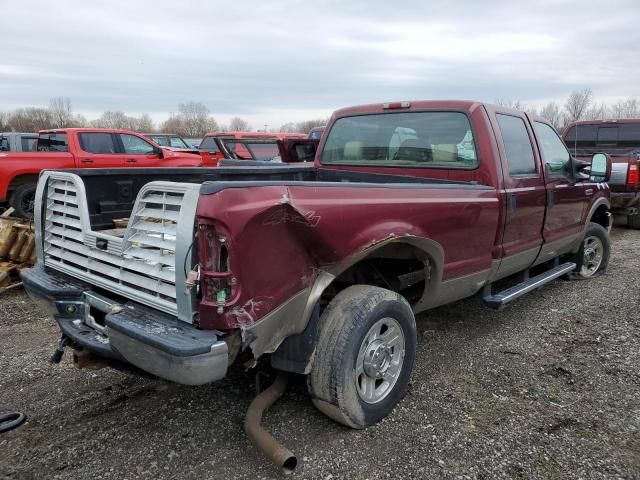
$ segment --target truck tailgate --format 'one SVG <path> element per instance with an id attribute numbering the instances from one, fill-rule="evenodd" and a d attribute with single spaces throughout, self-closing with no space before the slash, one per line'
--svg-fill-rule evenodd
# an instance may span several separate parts
<path id="1" fill-rule="evenodd" d="M 128 225 L 121 236 L 93 230 L 90 221 L 84 184 L 80 176 L 67 172 L 44 172 L 38 186 L 35 217 L 38 231 L 42 237 L 37 242 L 37 252 L 39 263 L 101 288 L 174 316 L 188 323 L 193 323 L 195 294 L 185 293 L 183 287 L 177 295 L 176 285 L 184 285 L 185 277 L 183 265 L 190 265 L 195 213 L 199 188 L 198 184 L 159 181 L 147 183 L 139 192 L 132 211 Z"/>

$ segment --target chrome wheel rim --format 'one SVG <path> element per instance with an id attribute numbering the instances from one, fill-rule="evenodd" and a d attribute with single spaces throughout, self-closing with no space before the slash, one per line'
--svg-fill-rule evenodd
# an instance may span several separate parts
<path id="1" fill-rule="evenodd" d="M 402 370 L 405 353 L 405 340 L 404 333 L 398 321 L 392 318 L 383 318 L 375 323 L 366 334 L 359 349 L 356 361 L 355 383 L 358 394 L 365 403 L 373 404 L 382 401 L 393 390 Z"/>
<path id="2" fill-rule="evenodd" d="M 602 241 L 597 236 L 590 236 L 584 239 L 583 260 L 581 270 L 582 276 L 587 277 L 594 275 L 598 270 L 602 262 L 604 249 Z"/>

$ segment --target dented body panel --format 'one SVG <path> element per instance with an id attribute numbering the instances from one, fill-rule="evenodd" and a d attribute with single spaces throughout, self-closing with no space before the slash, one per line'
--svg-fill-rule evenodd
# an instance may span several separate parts
<path id="1" fill-rule="evenodd" d="M 441 249 L 444 256 L 436 268 L 443 280 L 490 269 L 493 259 L 491 254 L 496 232 L 486 225 L 497 225 L 500 211 L 496 190 L 480 186 L 462 190 L 446 184 L 391 188 L 354 188 L 350 186 L 325 184 L 314 187 L 289 185 L 224 189 L 212 195 L 202 195 L 198 206 L 199 238 L 203 300 L 200 307 L 201 324 L 207 328 L 246 328 L 298 293 L 312 288 L 320 271 L 338 275 L 361 255 L 389 242 L 406 243 L 421 239 L 428 240 Z M 215 295 L 208 290 L 209 271 L 215 267 L 216 254 L 210 252 L 207 237 L 213 230 L 213 238 L 224 238 L 230 260 L 232 293 L 222 315 L 217 314 Z M 473 242 L 460 242 L 461 238 L 473 238 Z"/>

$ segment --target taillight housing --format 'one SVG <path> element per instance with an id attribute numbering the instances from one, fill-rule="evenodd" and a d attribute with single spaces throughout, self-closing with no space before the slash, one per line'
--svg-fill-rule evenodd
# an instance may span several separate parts
<path id="1" fill-rule="evenodd" d="M 638 163 L 639 161 L 635 159 L 630 159 L 629 162 L 628 172 L 627 179 L 627 185 L 636 185 L 640 183 L 640 179 Z"/>

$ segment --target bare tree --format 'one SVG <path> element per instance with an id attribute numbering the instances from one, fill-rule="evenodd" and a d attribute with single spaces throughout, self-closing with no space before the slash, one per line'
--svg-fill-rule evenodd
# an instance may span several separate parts
<path id="1" fill-rule="evenodd" d="M 11 115 L 7 112 L 0 112 L 0 132 L 4 132 L 9 131 L 11 130 L 10 119 Z"/>
<path id="2" fill-rule="evenodd" d="M 13 112 L 10 118 L 10 122 L 11 126 L 14 131 L 29 132 L 36 132 L 39 130 L 52 128 L 52 120 L 50 111 L 48 109 L 40 108 L 20 108 Z"/>
<path id="3" fill-rule="evenodd" d="M 502 98 L 498 98 L 494 100 L 494 104 L 501 107 L 510 108 L 518 110 L 525 111 L 527 106 L 519 100 L 510 100 Z"/>
<path id="4" fill-rule="evenodd" d="M 280 127 L 278 131 L 281 133 L 292 133 L 296 132 L 296 124 L 292 122 L 291 122 L 284 124 Z"/>
<path id="5" fill-rule="evenodd" d="M 190 138 L 195 138 L 200 137 L 209 132 L 217 130 L 218 126 L 213 117 L 209 116 L 209 109 L 202 103 L 192 101 L 188 103 L 179 105 L 179 116 L 183 124 L 182 129 L 183 136 Z"/>
<path id="6" fill-rule="evenodd" d="M 155 126 L 153 121 L 150 115 L 144 112 L 140 117 L 137 118 L 137 124 L 135 130 L 139 132 L 146 133 L 150 133 L 155 131 Z"/>
<path id="7" fill-rule="evenodd" d="M 132 126 L 132 119 L 123 112 L 121 111 L 105 111 L 99 118 L 91 122 L 91 125 L 96 128 L 121 129 L 130 130 Z"/>
<path id="8" fill-rule="evenodd" d="M 560 131 L 564 125 L 564 121 L 563 116 L 560 110 L 560 106 L 555 102 L 549 102 L 542 108 L 540 112 L 540 116 L 546 119 L 553 125 L 556 130 Z"/>
<path id="9" fill-rule="evenodd" d="M 243 119 L 238 117 L 232 118 L 228 127 L 228 131 L 239 132 L 244 132 L 251 131 L 251 128 L 248 122 Z"/>
<path id="10" fill-rule="evenodd" d="M 611 118 L 617 119 L 626 118 L 640 118 L 640 100 L 635 97 L 630 97 L 628 98 L 617 102 L 611 106 L 610 110 L 610 114 Z"/>
<path id="11" fill-rule="evenodd" d="M 129 116 L 121 111 L 105 111 L 98 119 L 91 121 L 91 126 L 97 128 L 119 129 L 135 131 L 146 133 L 154 131 L 154 124 L 149 114 L 143 114 L 139 117 Z"/>
<path id="12" fill-rule="evenodd" d="M 169 133 L 176 134 L 181 136 L 185 136 L 184 125 L 182 118 L 178 115 L 172 114 L 166 121 L 161 124 L 160 129 L 161 133 Z"/>
<path id="13" fill-rule="evenodd" d="M 606 119 L 610 117 L 610 110 L 608 106 L 604 103 L 599 105 L 595 103 L 593 106 L 586 110 L 581 119 L 590 120 L 595 120 Z"/>
<path id="14" fill-rule="evenodd" d="M 88 121 L 86 117 L 80 114 L 76 114 L 74 117 L 75 126 L 78 127 L 86 127 L 90 126 L 90 122 Z"/>
<path id="15" fill-rule="evenodd" d="M 567 122 L 577 121 L 582 119 L 592 102 L 593 93 L 590 88 L 585 88 L 585 89 L 571 93 L 565 104 L 564 108 Z"/>
<path id="16" fill-rule="evenodd" d="M 310 131 L 312 129 L 319 126 L 323 126 L 327 124 L 327 119 L 323 119 L 319 118 L 321 119 L 307 120 L 296 123 L 295 128 L 295 132 L 298 132 L 308 134 Z M 291 133 L 293 132 L 288 132 Z"/>
<path id="17" fill-rule="evenodd" d="M 75 121 L 72 111 L 71 100 L 67 97 L 55 97 L 50 100 L 49 111 L 51 115 L 52 127 L 61 128 L 75 126 Z"/>

